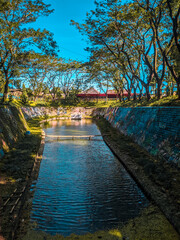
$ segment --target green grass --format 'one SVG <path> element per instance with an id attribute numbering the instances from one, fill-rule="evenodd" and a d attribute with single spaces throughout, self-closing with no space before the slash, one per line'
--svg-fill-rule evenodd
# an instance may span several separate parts
<path id="1" fill-rule="evenodd" d="M 106 102 L 102 100 L 100 100 L 97 102 L 91 102 L 83 104 L 83 103 L 78 104 L 78 106 L 91 106 L 99 108 L 104 107 L 134 107 L 151 106 L 149 107 L 158 106 L 180 106 L 180 100 L 175 96 L 172 96 L 168 97 L 164 97 L 160 99 L 154 98 L 148 101 L 147 100 L 145 97 L 140 100 L 133 101 L 133 100 L 121 102 L 114 100 L 110 100 Z"/>
<path id="2" fill-rule="evenodd" d="M 29 231 L 26 235 L 22 240 L 45 240 L 43 239 L 50 240 L 100 240 L 98 239 L 107 240 L 163 240 L 178 240 L 179 236 L 167 220 L 158 209 L 157 207 L 151 205 L 140 213 L 138 217 L 130 220 L 124 225 L 120 224 L 119 227 L 113 229 L 109 229 L 102 231 L 98 231 L 92 234 L 88 233 L 84 235 L 78 235 L 72 234 L 68 237 L 64 237 L 60 235 L 52 236 L 43 232 Z"/>
<path id="3" fill-rule="evenodd" d="M 73 107 L 94 107 L 98 108 L 107 107 L 132 107 L 151 106 L 180 106 L 180 100 L 175 96 L 170 96 L 168 97 L 164 97 L 158 100 L 157 98 L 153 98 L 149 101 L 144 97 L 140 100 L 133 101 L 133 100 L 127 101 L 129 100 L 123 101 L 125 102 L 120 102 L 117 100 L 109 100 L 106 102 L 105 100 L 83 101 L 82 100 Z M 56 102 L 57 103 L 46 102 L 40 101 L 42 102 L 31 102 L 30 106 L 43 106 L 67 107 L 72 105 L 64 105 L 60 103 Z"/>
<path id="4" fill-rule="evenodd" d="M 41 135 L 41 128 L 37 120 L 31 120 L 28 125 L 29 130 L 31 131 L 31 135 L 25 136 L 21 139 L 14 146 L 10 151 L 6 153 L 5 157 L 0 161 L 0 177 L 1 175 L 0 188 L 1 198 L 7 199 L 12 193 L 16 188 L 18 189 L 25 185 L 30 176 L 36 155 L 40 145 Z M 2 217 L 1 225 L 2 229 L 2 234 L 3 232 L 6 238 L 9 230 L 10 233 L 12 227 L 11 222 L 11 216 L 5 212 L 1 217 Z"/>
<path id="5" fill-rule="evenodd" d="M 151 106 L 149 107 L 158 106 L 180 106 L 180 101 L 177 96 L 167 96 L 169 97 L 164 97 L 160 99 L 158 99 L 155 97 L 148 101 L 147 101 L 146 97 L 144 97 L 140 100 L 134 100 L 136 101 L 130 100 L 131 101 L 126 100 L 122 102 L 119 102 L 119 100 L 108 100 L 107 102 L 104 100 L 94 100 L 88 101 L 82 100 L 73 105 L 71 104 L 66 103 L 66 104 L 61 103 L 61 101 L 57 102 L 50 101 L 48 102 L 41 100 L 34 101 L 30 101 L 25 105 L 23 106 L 32 107 L 93 107 L 97 108 L 110 107 L 132 107 Z M 7 101 L 6 104 L 10 104 L 12 106 L 20 107 L 24 105 L 18 100 L 14 99 L 13 100 L 13 101 L 9 103 Z"/>
<path id="6" fill-rule="evenodd" d="M 40 126 L 37 125 L 37 120 L 32 121 L 32 119 L 28 124 L 31 135 L 25 136 L 10 150 L 0 162 L 1 176 L 3 176 L 5 180 L 6 179 L 14 179 L 15 182 L 18 178 L 22 179 L 26 179 L 27 174 L 34 162 L 34 159 L 38 150 L 40 142 L 41 137 L 41 130 Z"/>

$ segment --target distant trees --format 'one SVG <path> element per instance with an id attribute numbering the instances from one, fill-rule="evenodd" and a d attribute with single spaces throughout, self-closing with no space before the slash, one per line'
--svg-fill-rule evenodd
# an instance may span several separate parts
<path id="1" fill-rule="evenodd" d="M 43 0 L 5 0 L 0 0 L 0 89 L 3 93 L 3 102 L 7 100 L 9 84 L 13 82 L 13 85 L 18 82 L 18 86 L 23 84 L 23 90 L 22 101 L 26 102 L 28 96 L 33 97 L 35 101 L 40 96 L 47 95 L 54 100 L 61 97 L 63 93 L 66 99 L 69 97 L 72 92 L 74 94 L 78 92 L 82 82 L 82 75 L 84 71 L 82 63 L 76 61 L 70 60 L 67 61 L 57 56 L 57 45 L 53 38 L 53 34 L 46 30 L 35 29 L 30 27 L 25 27 L 30 23 L 35 22 L 38 17 L 43 16 L 47 16 L 53 12 L 48 4 L 45 4 Z M 28 91 L 24 91 L 26 87 Z"/>
<path id="2" fill-rule="evenodd" d="M 57 56 L 57 45 L 53 38 L 53 34 L 47 30 L 43 30 L 26 27 L 29 23 L 35 22 L 38 17 L 43 16 L 47 16 L 54 11 L 50 9 L 50 5 L 44 3 L 43 0 L 0 0 L 0 91 L 4 93 L 3 101 L 7 99 L 9 84 L 13 81 L 18 86 L 22 85 L 22 81 L 28 88 L 24 100 L 28 96 L 33 95 L 35 100 L 40 95 L 47 95 L 54 101 L 63 95 L 65 99 L 72 98 L 87 84 L 93 83 L 106 93 L 108 89 L 113 87 L 118 94 L 120 102 L 123 100 L 123 92 L 127 91 L 129 100 L 133 92 L 134 100 L 137 100 L 137 92 L 140 100 L 145 91 L 147 99 L 151 99 L 152 91 L 159 99 L 162 95 L 162 88 L 166 89 L 166 94 L 173 94 L 174 89 L 176 89 L 180 100 L 180 24 L 179 20 L 180 14 L 180 1 L 172 0 L 134 0 L 123 3 L 119 0 L 99 0 L 95 1 L 96 9 L 87 14 L 85 22 L 81 24 L 73 21 L 71 23 L 76 26 L 80 33 L 88 36 L 90 45 L 87 49 L 90 53 L 90 58 L 88 62 L 84 63 L 72 60 L 65 60 Z"/>
<path id="3" fill-rule="evenodd" d="M 32 61 L 40 56 L 47 55 L 52 56 L 56 55 L 56 43 L 53 39 L 53 35 L 49 31 L 40 29 L 36 30 L 32 28 L 25 28 L 26 24 L 33 22 L 40 16 L 45 16 L 49 15 L 52 11 L 50 9 L 50 5 L 45 4 L 42 0 L 37 1 L 33 0 L 25 1 L 27 0 L 11 0 L 3 1 L 1 0 L 0 4 L 2 7 L 0 13 L 0 68 L 1 82 L 3 82 L 4 90 L 4 94 L 3 101 L 5 101 L 7 97 L 9 84 L 11 80 L 15 77 L 20 76 L 22 72 L 29 64 Z M 34 49 L 38 49 L 35 53 Z"/>
<path id="4" fill-rule="evenodd" d="M 65 61 L 64 59 L 51 56 L 41 56 L 37 56 L 37 58 L 33 57 L 33 58 L 28 65 L 28 69 L 24 71 L 24 78 L 27 83 L 32 90 L 35 101 L 38 96 L 44 95 L 45 99 L 47 94 L 54 101 L 58 99 L 59 100 L 62 96 L 66 99 L 68 99 L 70 95 L 75 94 L 79 92 L 80 87 L 82 87 L 83 80 L 83 76 L 85 72 L 83 64 L 79 62 L 71 60 Z"/>
<path id="5" fill-rule="evenodd" d="M 59 66 L 58 73 L 59 86 L 62 90 L 64 94 L 65 98 L 68 98 L 70 93 L 72 90 L 76 92 L 78 92 L 83 82 L 83 77 L 84 71 L 82 63 L 77 61 L 69 60 L 69 61 L 61 63 Z"/>
<path id="6" fill-rule="evenodd" d="M 160 98 L 162 94 L 162 87 L 163 83 L 168 83 L 174 79 L 176 83 L 179 99 L 180 97 L 180 70 L 179 72 L 180 26 L 179 20 L 180 12 L 180 1 L 160 0 L 153 1 L 145 0 L 136 0 L 123 3 L 119 0 L 102 0 L 95 1 L 96 9 L 87 14 L 86 21 L 82 24 L 72 21 L 72 25 L 75 25 L 82 34 L 87 35 L 91 46 L 87 50 L 91 53 L 90 62 L 98 62 L 98 70 L 102 64 L 101 70 L 105 73 L 109 72 L 110 75 L 109 80 L 115 89 L 127 89 L 129 97 L 133 91 L 135 100 L 137 89 L 141 95 L 144 88 L 148 100 L 151 98 L 150 91 L 153 81 L 155 84 L 157 98 Z M 115 67 L 119 71 L 114 71 Z"/>
<path id="7" fill-rule="evenodd" d="M 53 38 L 53 34 L 46 30 L 35 29 L 30 27 L 25 27 L 30 23 L 35 22 L 38 17 L 43 16 L 47 16 L 53 12 L 48 4 L 45 4 L 43 0 L 5 0 L 0 0 L 0 91 L 3 92 L 3 102 L 5 102 L 7 98 L 10 83 L 18 83 L 18 86 L 23 84 L 23 95 L 21 99 L 24 103 L 29 95 L 35 99 L 42 94 L 51 96 L 52 100 L 59 98 L 64 94 L 65 98 L 67 98 L 71 95 L 77 93 L 83 81 L 82 76 L 84 73 L 83 65 L 79 62 L 71 60 L 66 61 L 66 60 L 57 57 L 57 45 Z M 27 91 L 24 90 L 27 86 Z"/>

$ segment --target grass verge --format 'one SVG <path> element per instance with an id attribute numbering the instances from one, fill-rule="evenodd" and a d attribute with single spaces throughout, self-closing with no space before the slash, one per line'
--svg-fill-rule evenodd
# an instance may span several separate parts
<path id="1" fill-rule="evenodd" d="M 149 207 L 142 211 L 140 216 L 131 220 L 126 224 L 115 229 L 111 229 L 103 231 L 98 231 L 94 233 L 88 233 L 84 235 L 78 235 L 72 234 L 68 237 L 64 237 L 60 235 L 53 236 L 48 234 L 44 232 L 29 231 L 25 237 L 21 240 L 79 240 L 100 240 L 98 239 L 107 240 L 163 240 L 178 240 L 179 238 L 178 234 L 174 231 L 173 227 L 169 224 L 166 218 L 161 214 L 157 208 L 151 205 Z"/>
<path id="2" fill-rule="evenodd" d="M 96 108 L 109 107 L 141 107 L 145 106 L 149 107 L 158 106 L 180 106 L 180 101 L 177 96 L 169 96 L 167 97 L 162 97 L 161 99 L 157 99 L 157 97 L 154 97 L 148 101 L 147 101 L 146 97 L 142 97 L 142 99 L 140 100 L 129 100 L 131 101 L 126 100 L 121 102 L 119 102 L 118 98 L 117 100 L 113 100 L 109 99 L 108 101 L 103 100 L 93 100 L 89 101 L 85 100 L 79 100 L 79 102 L 71 102 L 64 104 L 60 101 L 62 100 L 56 101 L 43 101 L 45 100 L 29 101 L 27 104 L 23 105 L 21 101 L 19 100 L 13 99 L 13 101 L 9 103 L 10 102 L 5 103 L 13 106 L 20 107 L 24 106 L 28 107 L 56 107 L 54 108 L 61 107 L 92 107 Z"/>
<path id="3" fill-rule="evenodd" d="M 27 182 L 30 177 L 31 173 L 34 163 L 37 152 L 39 148 L 41 137 L 41 128 L 37 121 L 38 120 L 31 120 L 28 124 L 31 134 L 25 136 L 15 145 L 13 149 L 10 150 L 0 162 L 0 173 L 1 177 L 0 188 L 0 202 L 2 207 L 8 199 L 13 193 L 17 189 L 16 193 L 22 190 L 23 186 L 26 186 Z M 10 214 L 12 207 L 16 204 L 9 201 L 0 211 L 1 221 L 1 231 L 3 235 L 6 239 L 9 239 L 12 231 L 14 227 L 14 223 L 17 216 L 16 212 L 14 211 Z"/>

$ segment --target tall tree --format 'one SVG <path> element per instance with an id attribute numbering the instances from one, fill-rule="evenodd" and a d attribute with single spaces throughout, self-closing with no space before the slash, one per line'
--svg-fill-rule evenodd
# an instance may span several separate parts
<path id="1" fill-rule="evenodd" d="M 36 53 L 43 55 L 54 55 L 56 54 L 55 50 L 57 47 L 56 43 L 53 39 L 53 34 L 46 30 L 45 29 L 41 31 L 40 29 L 36 30 L 32 28 L 25 28 L 26 24 L 31 23 L 36 21 L 39 16 L 47 16 L 54 10 L 50 10 L 50 5 L 45 4 L 42 0 L 28 0 L 30 1 L 22 0 L 7 0 L 7 7 L 3 8 L 0 12 L 0 69 L 3 76 L 4 85 L 4 94 L 3 101 L 7 99 L 9 84 L 11 79 L 19 75 L 21 71 L 31 59 L 30 54 L 35 48 L 39 49 Z"/>
<path id="2" fill-rule="evenodd" d="M 177 84 L 178 95 L 180 100 L 180 73 L 179 68 L 176 67 L 177 62 L 180 51 L 180 19 L 179 21 L 180 13 L 180 1 L 160 0 L 154 1 L 152 2 L 148 0 L 136 0 L 142 10 L 146 12 L 152 31 L 153 29 L 154 40 L 157 44 L 163 59 L 163 65 L 162 76 L 165 71 L 165 63 L 167 67 Z M 154 68 L 154 73 L 156 78 L 158 79 L 157 73 Z M 174 52 L 178 53 L 177 57 L 173 54 Z M 163 76 L 159 79 L 162 80 Z"/>
<path id="3" fill-rule="evenodd" d="M 58 78 L 59 86 L 63 92 L 66 99 L 67 97 L 68 99 L 71 90 L 73 89 L 73 91 L 77 90 L 79 89 L 83 82 L 83 78 L 82 76 L 84 72 L 83 68 L 83 64 L 79 62 L 70 60 L 59 64 L 58 75 L 59 73 Z"/>
<path id="4" fill-rule="evenodd" d="M 126 82 L 125 86 L 130 96 L 132 88 L 135 94 L 137 88 L 144 87 L 146 90 L 147 99 L 150 100 L 150 85 L 155 80 L 157 84 L 157 95 L 160 99 L 162 85 L 167 71 L 170 71 L 177 84 L 179 93 L 180 95 L 179 82 L 179 68 L 177 67 L 178 57 L 175 53 L 175 49 L 179 50 L 179 16 L 180 12 L 179 8 L 180 2 L 165 0 L 156 0 L 152 1 L 146 0 L 136 0 L 123 3 L 119 0 L 101 0 L 95 1 L 96 5 L 96 9 L 87 14 L 86 21 L 82 24 L 72 21 L 72 24 L 76 26 L 81 33 L 88 36 L 91 47 L 88 49 L 92 56 L 96 57 L 98 52 L 107 59 L 118 68 Z M 99 54 L 97 58 L 99 62 Z"/>

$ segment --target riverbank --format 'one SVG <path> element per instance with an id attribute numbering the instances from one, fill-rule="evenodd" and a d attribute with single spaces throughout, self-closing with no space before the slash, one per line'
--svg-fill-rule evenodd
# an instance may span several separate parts
<path id="1" fill-rule="evenodd" d="M 179 169 L 174 165 L 160 160 L 153 157 L 147 152 L 129 138 L 120 133 L 114 128 L 110 124 L 110 123 L 103 118 L 99 118 L 97 123 L 103 136 L 104 140 L 113 152 L 119 159 L 132 176 L 145 192 L 147 196 L 151 198 L 156 203 L 167 218 L 180 234 L 180 191 L 179 193 L 180 185 L 180 178 Z"/>
<path id="2" fill-rule="evenodd" d="M 129 138 L 122 135 L 107 122 L 103 118 L 99 118 L 97 123 L 101 131 L 105 141 L 119 158 L 123 160 L 124 164 L 144 190 L 148 196 L 153 199 L 156 198 L 156 203 L 162 210 L 170 221 L 179 232 L 178 218 L 179 220 L 179 205 L 180 193 L 179 195 L 180 179 L 179 174 L 176 168 L 169 164 L 165 164 L 157 159 L 151 157 L 147 152 L 143 150 L 136 144 L 132 142 Z M 144 211 L 141 217 L 133 220 L 125 226 L 119 228 L 87 235 L 83 236 L 73 236 L 65 238 L 61 236 L 53 237 L 44 233 L 39 234 L 36 232 L 32 232 L 23 239 L 96 239 L 134 239 L 135 236 L 138 236 L 137 240 L 145 238 L 149 240 L 159 239 L 178 240 L 179 236 L 174 230 L 163 215 L 159 213 L 155 207 L 153 206 Z M 39 124 L 40 118 L 32 119 L 28 122 L 29 128 L 32 134 L 22 139 L 12 151 L 2 160 L 5 168 L 5 172 L 10 169 L 10 176 L 15 176 L 11 178 L 6 177 L 6 182 L 0 185 L 5 198 L 18 187 L 23 185 L 27 180 L 25 176 L 28 176 L 28 171 L 32 168 L 40 142 L 41 129 Z M 6 230 L 9 225 L 10 227 L 12 217 L 8 218 L 4 218 L 4 224 Z M 146 227 L 142 225 L 148 218 L 148 224 Z M 158 220 L 153 219 L 151 213 L 154 213 Z M 157 232 L 151 228 L 156 229 L 155 225 L 158 225 Z M 23 224 L 21 228 L 26 227 L 26 223 Z M 165 228 L 165 233 L 161 230 Z M 32 144 L 32 148 L 28 147 Z M 145 227 L 144 230 L 140 226 Z M 27 210 L 25 206 L 24 211 Z M 105 136 L 106 133 L 109 136 Z"/>
<path id="3" fill-rule="evenodd" d="M 133 218 L 129 221 L 123 225 L 121 223 L 117 229 L 108 229 L 104 231 L 99 231 L 93 234 L 88 234 L 81 236 L 76 235 L 72 234 L 72 235 L 68 237 L 64 237 L 59 235 L 53 236 L 47 234 L 43 232 L 38 232 L 29 230 L 27 235 L 22 240 L 40 239 L 38 240 L 50 239 L 54 239 L 58 240 L 67 239 L 107 239 L 109 240 L 114 239 L 119 240 L 128 239 L 132 239 L 130 240 L 136 239 L 141 240 L 139 239 L 153 240 L 155 239 L 162 240 L 166 239 L 171 240 L 178 240 L 179 236 L 176 232 L 172 226 L 167 220 L 165 216 L 161 213 L 157 207 L 151 205 L 146 208 L 142 210 L 138 217 Z M 124 147 L 127 143 L 129 146 L 130 142 L 129 139 L 125 138 L 121 138 L 120 142 L 124 144 Z M 108 134 L 116 136 L 117 131 L 115 128 L 115 132 L 108 131 Z M 101 127 L 103 128 L 103 119 L 99 119 L 98 122 L 101 123 Z M 144 158 L 146 156 L 139 153 L 139 157 Z M 107 130 L 110 126 L 105 124 L 104 127 Z M 104 158 L 104 162 L 106 165 L 106 158 Z M 124 141 L 125 143 L 121 142 Z M 33 230 L 33 225 L 32 228 Z"/>
<path id="4" fill-rule="evenodd" d="M 11 239 L 14 235 L 19 224 L 20 220 L 22 220 L 21 216 L 22 212 L 24 206 L 31 182 L 34 176 L 31 174 L 35 171 L 34 167 L 37 162 L 41 156 L 43 151 L 40 147 L 42 130 L 39 124 L 37 124 L 37 121 L 32 120 L 28 122 L 28 130 L 30 131 L 30 135 L 25 135 L 14 145 L 12 149 L 7 152 L 4 157 L 0 162 L 0 174 L 1 178 L 0 185 L 0 194 L 1 192 L 0 201 L 1 205 L 0 218 L 1 218 L 0 225 L 0 232 L 2 236 L 6 239 Z M 36 174 L 38 174 L 38 165 L 37 168 Z"/>
<path id="5" fill-rule="evenodd" d="M 100 240 L 98 239 L 107 240 L 143 240 L 141 239 L 148 240 L 179 240 L 178 234 L 174 231 L 173 227 L 169 224 L 166 218 L 159 212 L 158 208 L 151 205 L 140 214 L 142 215 L 138 217 L 129 221 L 127 224 L 116 229 L 109 229 L 105 231 L 99 231 L 92 234 L 88 233 L 84 235 L 78 235 L 72 234 L 68 237 L 64 237 L 60 235 L 53 236 L 44 232 L 29 231 L 25 237 L 22 240 L 60 240 Z"/>
<path id="6" fill-rule="evenodd" d="M 23 240 L 28 240 L 37 239 L 42 240 L 46 239 L 50 240 L 54 239 L 59 240 L 66 239 L 73 240 L 77 239 L 81 240 L 86 239 L 94 239 L 121 240 L 132 240 L 136 239 L 139 240 L 141 239 L 152 240 L 156 239 L 161 240 L 167 239 L 168 240 L 179 240 L 179 236 L 172 226 L 161 212 L 157 207 L 151 204 L 151 205 L 144 209 L 142 211 L 137 217 L 133 218 L 123 225 L 121 223 L 118 228 L 114 229 L 108 229 L 104 231 L 99 231 L 92 234 L 88 234 L 80 236 L 73 234 L 67 237 L 59 236 L 61 235 L 51 236 L 44 232 L 40 232 L 29 230 L 26 236 L 24 236 Z M 141 157 L 147 161 L 146 157 L 146 153 L 143 153 L 140 149 L 136 150 L 136 145 L 132 145 L 129 138 L 125 137 L 121 137 L 119 141 L 127 153 L 126 148 L 130 146 L 131 150 L 130 154 L 133 158 L 133 152 L 136 151 L 135 154 L 137 158 L 141 158 Z M 117 129 L 112 130 L 110 125 L 106 121 L 102 119 L 98 119 L 98 123 L 101 125 L 100 128 L 105 130 L 110 137 L 117 137 Z M 103 161 L 106 162 L 106 157 Z"/>

